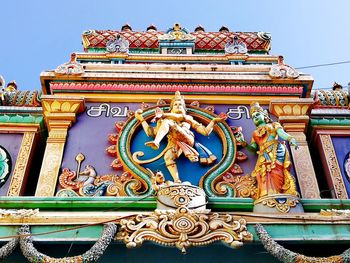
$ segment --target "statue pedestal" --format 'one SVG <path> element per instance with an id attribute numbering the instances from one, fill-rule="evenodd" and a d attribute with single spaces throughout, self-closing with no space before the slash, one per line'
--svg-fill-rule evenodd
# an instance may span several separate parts
<path id="1" fill-rule="evenodd" d="M 272 195 L 264 196 L 254 201 L 254 205 L 253 212 L 268 213 L 303 213 L 304 211 L 302 204 L 300 202 L 300 198 L 296 196 L 284 194 L 275 194 L 277 195 Z"/>
<path id="2" fill-rule="evenodd" d="M 186 207 L 187 209 L 201 211 L 206 209 L 206 200 L 204 191 L 199 187 L 188 184 L 179 183 L 175 183 L 167 186 L 162 186 L 159 190 L 157 194 L 157 209 L 162 210 L 175 210 L 181 207 Z"/>

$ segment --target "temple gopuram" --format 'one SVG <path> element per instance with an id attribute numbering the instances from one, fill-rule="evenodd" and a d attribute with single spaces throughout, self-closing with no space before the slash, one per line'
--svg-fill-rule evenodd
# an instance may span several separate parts
<path id="1" fill-rule="evenodd" d="M 67 55 L 67 62 L 40 74 L 41 91 L 25 91 L 14 81 L 7 82 L 0 77 L 0 259 L 7 262 L 223 262 L 350 262 L 350 125 L 349 92 L 336 82 L 333 89 L 312 90 L 313 78 L 285 63 L 281 55 L 270 55 L 271 35 L 265 32 L 232 32 L 225 25 L 216 32 L 207 32 L 203 26 L 198 26 L 191 32 L 177 23 L 164 32 L 151 25 L 144 31 L 135 31 L 127 24 L 119 30 L 89 30 L 82 33 L 83 51 Z"/>

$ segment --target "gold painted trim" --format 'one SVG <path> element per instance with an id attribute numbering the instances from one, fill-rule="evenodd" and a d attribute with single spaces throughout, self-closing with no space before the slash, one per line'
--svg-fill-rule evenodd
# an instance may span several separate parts
<path id="1" fill-rule="evenodd" d="M 250 56 L 246 55 L 223 55 L 225 54 L 219 55 L 204 55 L 198 54 L 182 56 L 176 56 L 157 54 L 149 54 L 145 55 L 141 54 L 129 54 L 129 55 L 117 53 L 113 54 L 107 53 L 91 53 L 87 54 L 81 53 L 77 53 L 77 59 L 105 59 L 107 60 L 111 58 L 131 60 L 166 60 L 171 61 L 169 60 L 184 61 L 211 61 L 215 60 L 224 61 L 235 60 L 256 61 L 273 62 L 277 63 L 278 59 L 278 56 L 264 55 L 255 56 L 255 55 Z"/>
<path id="2" fill-rule="evenodd" d="M 29 171 L 28 163 L 32 155 L 34 140 L 35 142 L 36 132 L 24 132 L 22 140 L 17 157 L 16 163 L 12 175 L 10 185 L 8 191 L 7 196 L 21 196 L 23 189 L 23 184 Z"/>
<path id="3" fill-rule="evenodd" d="M 167 96 L 167 94 L 124 94 L 86 93 L 59 93 L 54 96 L 59 96 L 76 95 L 83 96 L 86 102 L 124 102 L 128 103 L 137 102 L 155 102 L 160 99 L 165 99 Z M 198 101 L 203 104 L 207 103 L 224 104 L 250 104 L 252 100 L 250 97 L 244 96 L 220 95 L 203 95 L 195 94 L 197 95 L 186 94 L 186 100 L 190 103 L 194 101 Z M 268 105 L 271 100 L 271 96 L 260 96 L 253 99 L 261 104 Z M 286 98 L 283 96 L 275 96 L 272 98 Z M 299 98 L 296 95 L 295 98 Z"/>
<path id="4" fill-rule="evenodd" d="M 86 211 L 82 212 L 66 211 L 52 211 L 50 212 L 40 211 L 28 217 L 11 216 L 0 216 L 0 225 L 4 226 L 28 224 L 33 225 L 63 225 L 86 224 L 92 224 L 115 220 L 119 223 L 119 218 L 124 218 L 139 215 L 143 215 L 145 216 L 150 215 L 154 212 L 135 211 L 131 212 L 109 212 L 99 211 L 97 214 L 96 211 Z M 289 225 L 293 224 L 302 225 L 308 225 L 312 224 L 323 225 L 327 224 L 338 225 L 348 225 L 350 222 L 350 218 L 339 215 L 334 215 L 330 217 L 317 213 L 291 214 L 277 214 L 279 215 L 269 213 L 265 214 L 264 213 L 242 212 L 226 212 L 217 214 L 226 214 L 243 217 L 247 222 L 247 224 L 254 224 L 258 223 L 271 224 L 285 224 Z"/>
<path id="5" fill-rule="evenodd" d="M 36 191 L 34 196 L 54 196 L 54 194 L 57 182 L 60 165 L 62 160 L 64 147 L 65 143 L 61 142 L 62 143 L 47 143 L 41 169 L 40 172 Z"/>
<path id="6" fill-rule="evenodd" d="M 0 133 L 18 133 L 33 132 L 37 132 L 40 128 L 40 124 L 26 123 L 1 123 L 0 126 Z"/>
<path id="7" fill-rule="evenodd" d="M 327 164 L 328 172 L 334 188 L 334 193 L 336 198 L 341 199 L 347 199 L 348 195 L 343 181 L 340 168 L 337 159 L 332 141 L 331 136 L 329 135 L 321 135 L 319 136 L 320 138 L 321 146 L 325 155 L 325 160 Z"/>

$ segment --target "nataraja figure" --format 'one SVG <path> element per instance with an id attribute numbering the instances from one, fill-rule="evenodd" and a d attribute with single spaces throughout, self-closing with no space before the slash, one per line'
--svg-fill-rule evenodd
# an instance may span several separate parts
<path id="1" fill-rule="evenodd" d="M 217 117 L 212 119 L 207 126 L 205 126 L 197 121 L 191 116 L 186 113 L 186 105 L 183 97 L 178 90 L 170 105 L 170 112 L 164 113 L 160 108 L 156 108 L 155 113 L 155 117 L 152 121 L 157 122 L 156 127 L 150 127 L 141 115 L 143 111 L 140 109 L 135 112 L 135 117 L 140 121 L 145 132 L 148 137 L 154 137 L 153 141 L 146 142 L 145 145 L 157 150 L 159 147 L 160 143 L 166 135 L 168 139 L 168 143 L 166 147 L 162 152 L 160 156 L 164 156 L 165 163 L 175 183 L 180 183 L 181 182 L 176 164 L 176 159 L 179 158 L 182 153 L 192 162 L 200 161 L 205 164 L 211 164 L 217 159 L 208 149 L 199 143 L 195 142 L 194 134 L 191 129 L 203 135 L 208 136 L 212 132 L 214 125 L 218 122 L 223 121 L 224 118 Z M 208 158 L 201 158 L 200 153 L 201 153 Z M 152 158 L 153 161 L 158 158 Z"/>

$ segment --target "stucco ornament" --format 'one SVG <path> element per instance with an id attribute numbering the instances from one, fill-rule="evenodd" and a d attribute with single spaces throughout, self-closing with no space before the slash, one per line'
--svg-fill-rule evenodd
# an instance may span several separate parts
<path id="1" fill-rule="evenodd" d="M 192 246 L 201 246 L 209 244 L 219 240 L 234 248 L 242 246 L 244 242 L 252 241 L 253 237 L 251 233 L 247 230 L 245 218 L 235 218 L 234 216 L 226 214 L 222 215 L 217 213 L 209 213 L 209 210 L 204 210 L 200 212 L 181 207 L 176 210 L 155 210 L 155 212 L 149 215 L 140 215 L 127 219 L 123 219 L 119 222 L 121 227 L 118 233 L 117 238 L 125 243 L 128 248 L 139 246 L 145 241 L 151 241 L 166 246 L 175 246 L 186 254 L 186 249 Z"/>

